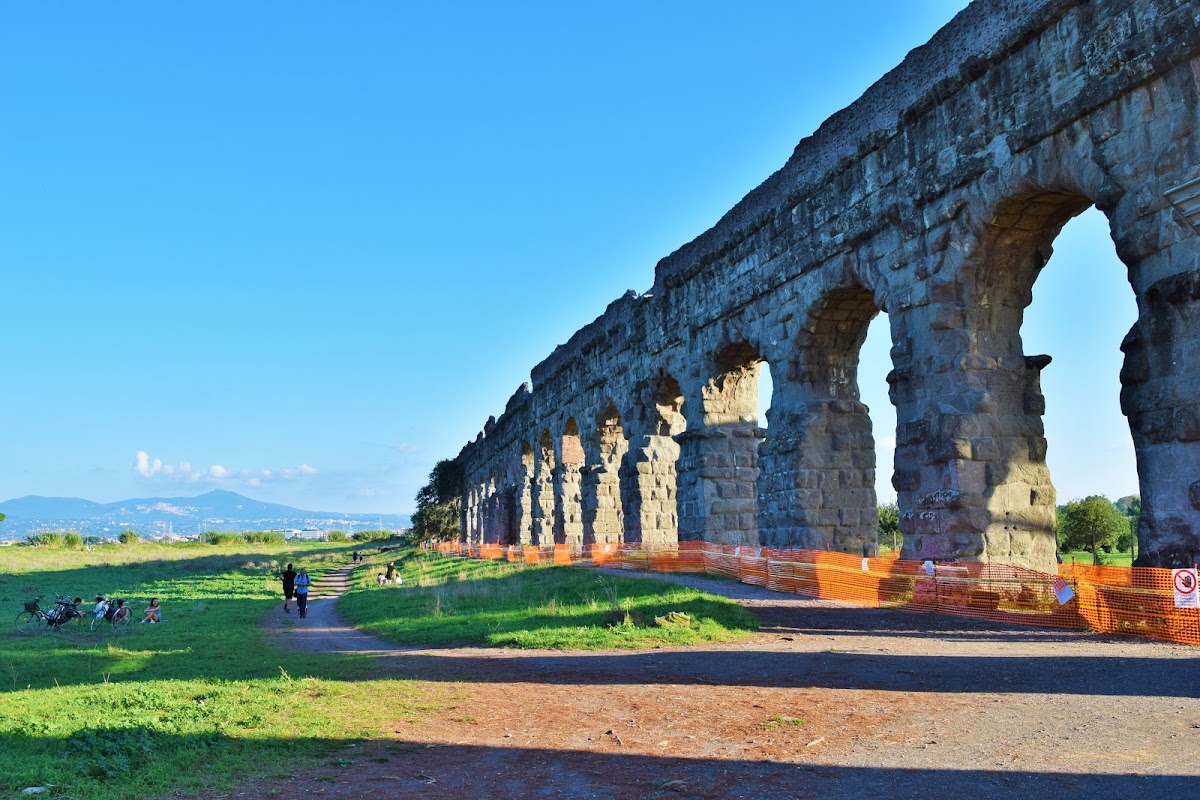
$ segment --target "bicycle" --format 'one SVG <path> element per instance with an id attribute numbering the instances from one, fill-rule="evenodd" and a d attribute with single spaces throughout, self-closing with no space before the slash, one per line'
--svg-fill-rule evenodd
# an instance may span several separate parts
<path id="1" fill-rule="evenodd" d="M 81 624 L 82 614 L 77 611 L 71 601 L 61 595 L 56 594 L 55 608 L 48 611 L 42 609 L 39 604 L 41 596 L 25 602 L 25 610 L 16 616 L 16 627 L 19 632 L 29 634 L 48 628 L 60 633 L 73 623 Z"/>
<path id="2" fill-rule="evenodd" d="M 116 631 L 130 623 L 133 614 L 122 598 L 106 598 L 100 597 L 93 611 L 89 629 L 94 632 L 104 625 L 110 625 Z"/>

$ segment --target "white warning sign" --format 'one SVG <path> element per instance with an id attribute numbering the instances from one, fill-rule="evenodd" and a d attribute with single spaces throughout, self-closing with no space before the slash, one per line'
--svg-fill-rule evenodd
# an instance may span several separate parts
<path id="1" fill-rule="evenodd" d="M 1189 569 L 1172 569 L 1172 580 L 1176 608 L 1191 608 L 1200 609 L 1200 593 L 1198 589 L 1197 568 Z"/>

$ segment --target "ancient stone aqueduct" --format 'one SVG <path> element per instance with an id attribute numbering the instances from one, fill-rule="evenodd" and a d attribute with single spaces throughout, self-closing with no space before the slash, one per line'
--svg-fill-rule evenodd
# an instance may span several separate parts
<path id="1" fill-rule="evenodd" d="M 1046 464 L 1039 374 L 1051 359 L 1023 351 L 1020 328 L 1033 285 L 1063 224 L 1093 204 L 1104 213 L 1137 301 L 1140 317 L 1123 341 L 1122 403 L 1135 443 L 1142 501 L 1140 563 L 1157 566 L 1189 565 L 1200 556 L 1200 92 L 1200 3 L 1189 0 L 978 0 L 798 147 L 788 162 L 705 233 L 658 263 L 649 292 L 628 292 L 552 353 L 458 457 L 464 475 L 462 535 L 471 541 L 523 544 L 704 541 L 857 552 L 876 542 L 875 454 L 869 410 L 859 401 L 856 368 L 869 321 L 883 309 L 892 331 L 890 397 L 897 410 L 895 472 L 905 557 L 993 561 L 1054 571 L 1055 493 Z M 757 376 L 766 367 L 773 378 L 768 435 L 757 423 Z"/>

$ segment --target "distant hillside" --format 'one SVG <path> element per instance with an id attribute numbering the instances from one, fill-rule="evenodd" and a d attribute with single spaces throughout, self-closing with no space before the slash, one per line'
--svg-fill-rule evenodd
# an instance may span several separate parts
<path id="1" fill-rule="evenodd" d="M 123 530 L 132 529 L 144 536 L 151 537 L 170 531 L 177 535 L 187 535 L 208 530 L 262 530 L 316 528 L 320 530 L 377 528 L 398 529 L 410 526 L 409 516 L 390 514 L 350 514 L 304 510 L 255 500 L 230 491 L 215 490 L 199 496 L 138 498 L 103 504 L 77 498 L 58 498 L 31 496 L 0 502 L 0 512 L 8 517 L 0 526 L 0 539 L 20 539 L 34 531 L 63 529 L 76 530 L 88 536 L 113 536 Z"/>

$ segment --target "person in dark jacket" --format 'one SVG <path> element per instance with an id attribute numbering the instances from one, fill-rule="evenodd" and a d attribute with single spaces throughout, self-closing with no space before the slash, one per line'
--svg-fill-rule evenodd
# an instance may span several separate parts
<path id="1" fill-rule="evenodd" d="M 283 586 L 283 591 L 285 596 L 284 611 L 291 614 L 290 604 L 294 597 L 295 591 L 295 581 L 297 573 L 293 570 L 293 566 L 290 562 L 285 570 L 280 576 Z"/>

